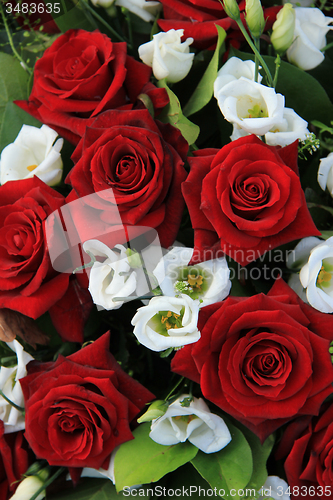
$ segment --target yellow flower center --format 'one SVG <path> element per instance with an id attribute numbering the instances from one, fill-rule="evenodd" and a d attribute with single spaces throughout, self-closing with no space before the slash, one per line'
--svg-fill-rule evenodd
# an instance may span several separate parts
<path id="1" fill-rule="evenodd" d="M 34 170 L 39 166 L 36 164 L 34 164 L 26 167 L 28 171 L 32 172 Z"/>
<path id="2" fill-rule="evenodd" d="M 188 282 L 191 287 L 195 287 L 196 289 L 200 289 L 203 282 L 203 276 L 201 275 L 188 274 L 187 279 Z"/>
<path id="3" fill-rule="evenodd" d="M 324 266 L 322 266 L 317 279 L 317 283 L 320 285 L 329 283 L 330 282 L 332 278 L 332 274 L 328 272 L 324 269 Z"/>
<path id="4" fill-rule="evenodd" d="M 247 117 L 252 118 L 257 118 L 266 117 L 268 116 L 267 111 L 264 110 L 259 104 L 255 104 L 252 109 L 248 109 L 249 116 Z"/>

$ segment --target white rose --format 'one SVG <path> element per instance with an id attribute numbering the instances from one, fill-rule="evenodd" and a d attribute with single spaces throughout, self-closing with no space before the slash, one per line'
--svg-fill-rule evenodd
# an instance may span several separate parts
<path id="1" fill-rule="evenodd" d="M 178 297 L 157 296 L 151 299 L 147 305 L 138 309 L 132 320 L 132 324 L 134 327 L 134 334 L 142 345 L 154 351 L 162 351 L 171 348 L 175 348 L 196 342 L 200 337 L 200 333 L 197 328 L 198 315 L 199 311 L 199 300 L 195 301 L 185 294 L 182 294 Z"/>
<path id="2" fill-rule="evenodd" d="M 326 34 L 332 27 L 328 26 L 333 20 L 333 18 L 325 16 L 320 9 L 307 7 L 295 7 L 296 21 L 295 25 L 294 40 L 292 44 L 287 51 L 287 57 L 289 61 L 304 70 L 311 70 L 323 62 L 325 56 L 321 50 L 326 44 Z"/>
<path id="3" fill-rule="evenodd" d="M 290 500 L 290 495 L 286 493 L 289 487 L 287 483 L 282 479 L 276 476 L 268 476 L 268 477 L 265 483 L 259 491 L 260 496 L 259 496 L 258 500 L 266 500 L 267 498 L 271 498 L 275 500 Z"/>
<path id="4" fill-rule="evenodd" d="M 193 254 L 193 249 L 184 247 L 175 247 L 165 255 L 158 264 L 153 272 L 164 295 L 171 296 L 175 296 L 181 292 L 187 294 L 193 299 L 201 299 L 200 308 L 222 300 L 229 294 L 231 286 L 231 282 L 229 278 L 230 273 L 226 259 L 224 257 L 217 259 L 206 261 L 199 264 L 188 266 Z"/>
<path id="5" fill-rule="evenodd" d="M 43 124 L 41 128 L 25 125 L 24 124 L 14 142 L 3 149 L 0 159 L 1 181 L 2 186 L 8 181 L 25 179 L 33 177 L 35 175 L 50 186 L 54 186 L 60 182 L 62 174 L 63 165 L 60 153 L 63 145 L 63 139 L 59 139 L 53 144 L 58 134 L 47 126 Z"/>
<path id="6" fill-rule="evenodd" d="M 34 358 L 24 350 L 21 344 L 17 340 L 6 343 L 16 354 L 17 358 L 17 365 L 13 367 L 9 367 L 1 366 L 0 371 L 0 389 L 8 399 L 20 407 L 24 407 L 24 398 L 19 380 L 27 375 L 26 365 Z M 15 432 L 25 428 L 25 419 L 21 412 L 8 403 L 1 395 L 0 397 L 0 418 L 4 423 L 5 433 Z"/>
<path id="7" fill-rule="evenodd" d="M 135 0 L 116 0 L 115 5 L 118 6 L 127 8 L 131 12 L 135 14 L 142 19 L 147 22 L 154 21 L 157 14 L 162 7 L 161 3 L 157 1 Z"/>
<path id="8" fill-rule="evenodd" d="M 95 304 L 107 310 L 118 309 L 123 305 L 124 301 L 114 301 L 114 297 L 128 297 L 136 290 L 137 280 L 136 272 L 131 269 L 126 252 L 126 248 L 121 245 L 114 245 L 120 252 L 115 252 L 98 240 L 88 240 L 82 245 L 85 252 L 89 251 L 96 257 L 100 257 L 104 258 L 103 262 L 96 261 L 91 268 L 89 278 L 89 291 Z"/>
<path id="9" fill-rule="evenodd" d="M 310 133 L 307 127 L 308 123 L 297 114 L 293 109 L 289 108 L 284 108 L 283 113 L 283 118 L 282 122 L 277 124 L 265 134 L 265 139 L 267 144 L 274 146 L 284 146 L 288 145 L 292 143 L 296 140 L 305 140 L 307 135 Z"/>
<path id="10" fill-rule="evenodd" d="M 209 408 L 202 398 L 194 398 L 188 407 L 182 406 L 181 402 L 189 396 L 184 394 L 169 406 L 164 415 L 152 421 L 151 427 L 150 438 L 156 442 L 163 445 L 173 445 L 187 440 L 197 447 L 202 451 L 206 453 L 214 453 L 221 450 L 231 441 L 231 435 L 228 428 L 222 418 L 210 412 Z"/>
<path id="11" fill-rule="evenodd" d="M 303 288 L 306 288 L 306 293 L 309 304 L 316 309 L 325 313 L 333 313 L 333 307 L 333 236 L 313 248 L 310 253 L 308 261 L 302 268 L 300 272 L 300 278 Z"/>
<path id="12" fill-rule="evenodd" d="M 333 151 L 325 158 L 320 159 L 320 163 L 318 173 L 318 182 L 321 188 L 325 191 L 327 188 L 333 198 Z"/>
<path id="13" fill-rule="evenodd" d="M 264 135 L 279 123 L 283 122 L 284 102 L 284 96 L 276 93 L 274 89 L 255 82 L 243 77 L 231 82 L 223 86 L 218 95 L 218 104 L 222 113 L 227 121 L 231 122 L 248 133 L 259 135 Z"/>
<path id="14" fill-rule="evenodd" d="M 217 73 L 217 77 L 214 83 L 214 95 L 217 100 L 219 93 L 224 86 L 229 83 L 239 79 L 239 78 L 243 77 L 248 79 L 254 81 L 255 75 L 255 65 L 254 61 L 250 60 L 246 60 L 244 61 L 236 57 L 231 57 L 221 68 Z M 258 82 L 260 83 L 262 79 L 262 75 L 258 74 Z"/>
<path id="15" fill-rule="evenodd" d="M 143 62 L 152 68 L 155 78 L 159 80 L 166 78 L 168 82 L 177 82 L 186 77 L 192 66 L 194 54 L 189 52 L 189 45 L 193 42 L 193 38 L 188 38 L 182 44 L 181 40 L 184 30 L 182 29 L 176 30 L 172 29 L 167 32 L 161 32 L 153 36 L 153 40 L 142 45 L 138 48 L 139 56 Z"/>

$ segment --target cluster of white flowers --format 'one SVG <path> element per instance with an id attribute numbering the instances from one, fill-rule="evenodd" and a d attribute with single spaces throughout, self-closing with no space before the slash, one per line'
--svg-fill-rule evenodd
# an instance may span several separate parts
<path id="1" fill-rule="evenodd" d="M 244 135 L 253 134 L 264 137 L 267 144 L 285 146 L 292 143 L 297 139 L 304 140 L 309 132 L 307 128 L 307 122 L 300 117 L 293 109 L 285 107 L 284 95 L 276 93 L 274 89 L 261 84 L 261 75 L 258 82 L 255 82 L 255 64 L 252 60 L 243 61 L 236 57 L 231 57 L 218 72 L 218 76 L 214 84 L 214 95 L 218 102 L 219 107 L 226 120 L 233 124 L 234 128 L 231 139 L 235 140 Z"/>

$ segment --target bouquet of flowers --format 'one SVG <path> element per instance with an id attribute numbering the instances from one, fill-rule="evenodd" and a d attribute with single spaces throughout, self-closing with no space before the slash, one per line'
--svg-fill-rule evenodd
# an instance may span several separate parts
<path id="1" fill-rule="evenodd" d="M 227 500 L 273 500 L 333 498 L 333 54 L 331 4 L 324 0 L 292 3 L 252 0 L 0 0 L 0 500 L 93 500 L 129 497 L 217 497 Z"/>

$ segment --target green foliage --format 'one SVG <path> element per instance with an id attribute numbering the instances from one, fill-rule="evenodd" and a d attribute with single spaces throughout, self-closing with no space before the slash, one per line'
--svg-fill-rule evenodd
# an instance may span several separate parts
<path id="1" fill-rule="evenodd" d="M 38 126 L 42 125 L 37 120 L 33 118 L 13 103 L 13 100 L 27 99 L 27 88 L 29 76 L 14 57 L 4 53 L 0 53 L 0 152 L 6 146 L 14 141 L 23 124 Z"/>
<path id="2" fill-rule="evenodd" d="M 117 491 L 121 490 L 126 486 L 130 486 L 155 482 L 168 473 L 173 471 L 191 460 L 196 456 L 198 449 L 189 442 L 181 443 L 176 445 L 166 446 L 160 445 L 154 442 L 149 436 L 150 428 L 150 424 L 141 424 L 133 433 L 135 439 L 122 444 L 117 453 L 116 452 L 114 471 Z"/>
<path id="3" fill-rule="evenodd" d="M 84 478 L 80 484 L 76 487 L 71 486 L 70 489 L 64 490 L 56 494 L 51 495 L 47 495 L 47 500 L 115 500 L 123 497 L 122 493 L 118 494 L 117 493 L 110 479 L 90 479 Z M 70 482 L 67 483 L 70 485 Z"/>

